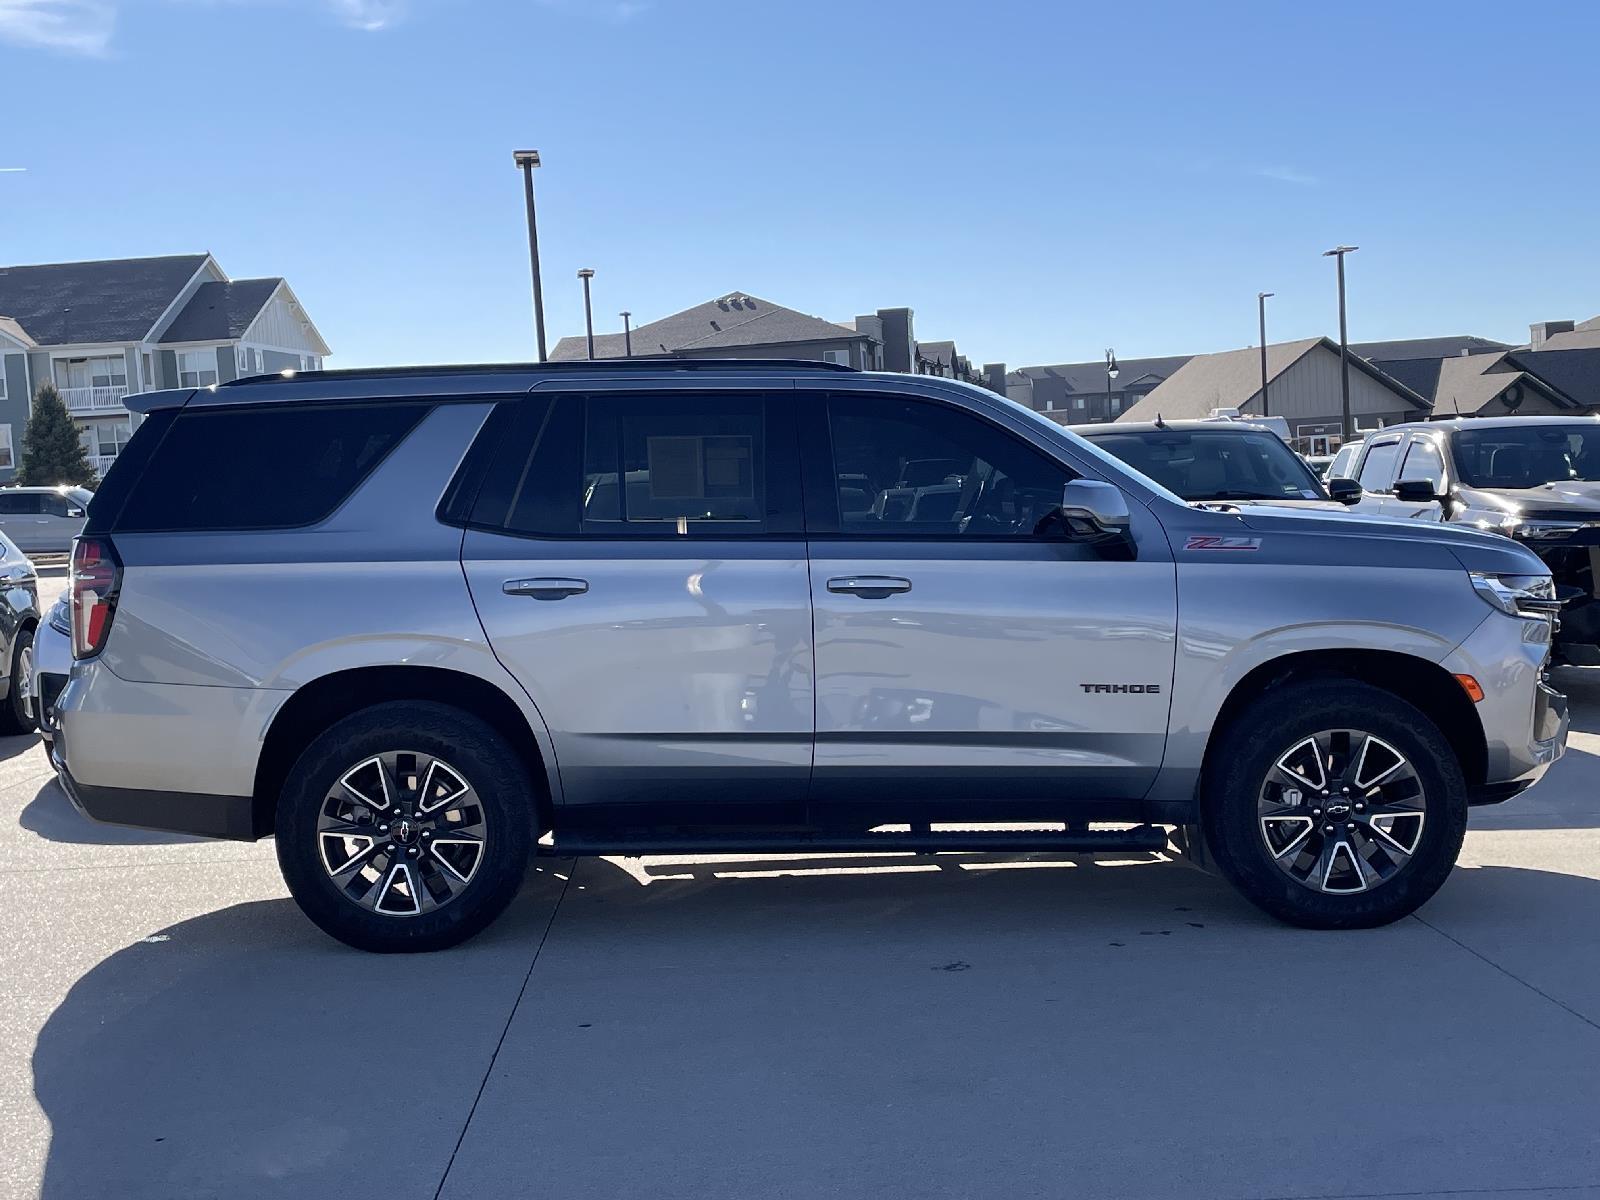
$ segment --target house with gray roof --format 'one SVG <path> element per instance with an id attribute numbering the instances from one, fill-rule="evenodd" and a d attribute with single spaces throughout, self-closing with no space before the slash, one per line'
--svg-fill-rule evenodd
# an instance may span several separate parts
<path id="1" fill-rule="evenodd" d="M 982 384 L 990 377 L 957 351 L 954 341 L 917 342 L 911 308 L 887 308 L 843 322 L 835 322 L 786 307 L 742 291 L 735 291 L 623 332 L 601 332 L 594 335 L 594 358 L 709 356 L 713 357 L 813 359 L 843 364 L 865 370 L 882 370 L 945 376 Z M 570 361 L 588 357 L 587 335 L 561 337 L 549 355 L 553 361 Z M 996 364 L 999 379 L 1004 373 L 1003 365 Z"/>
<path id="2" fill-rule="evenodd" d="M 0 482 L 13 478 L 32 398 L 41 384 L 53 381 L 80 428 L 92 461 L 103 472 L 126 442 L 137 420 L 123 404 L 127 395 L 163 387 L 204 386 L 251 374 L 319 368 L 330 350 L 286 281 L 279 276 L 231 281 L 209 253 L 170 256 L 0 267 Z"/>
<path id="3" fill-rule="evenodd" d="M 1306 454 L 1329 454 L 1343 441 L 1340 347 L 1326 336 L 1267 345 L 1267 402 L 1263 403 L 1261 355 L 1257 347 L 1193 357 L 1124 413 L 1119 420 L 1144 421 L 1205 418 L 1221 410 L 1235 409 L 1244 415 L 1269 415 L 1286 419 L 1294 446 Z M 1427 416 L 1430 400 L 1359 356 L 1350 355 L 1350 404 L 1354 427 L 1364 430 Z"/>
<path id="4" fill-rule="evenodd" d="M 1105 360 L 1022 367 L 1006 375 L 1006 395 L 1017 402 L 1049 416 L 1060 424 L 1080 424 L 1112 421 L 1186 364 L 1193 355 L 1150 358 L 1121 359 L 1117 362 L 1118 373 L 1114 379 L 1109 377 Z"/>

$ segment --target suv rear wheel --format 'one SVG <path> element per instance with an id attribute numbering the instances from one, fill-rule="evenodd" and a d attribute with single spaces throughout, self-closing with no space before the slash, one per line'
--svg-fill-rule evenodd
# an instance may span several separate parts
<path id="1" fill-rule="evenodd" d="M 1276 688 L 1248 705 L 1223 733 L 1209 760 L 1202 798 L 1205 835 L 1218 869 L 1258 907 L 1285 921 L 1312 928 L 1356 928 L 1383 925 L 1410 914 L 1436 892 L 1453 868 L 1463 843 L 1467 816 L 1466 785 L 1453 750 L 1435 725 L 1420 710 L 1388 692 L 1356 681 L 1307 681 Z"/>
<path id="2" fill-rule="evenodd" d="M 289 773 L 279 801 L 276 822 L 277 855 L 286 881 L 298 905 L 324 932 L 354 947 L 379 952 L 433 950 L 457 944 L 482 930 L 504 910 L 518 890 L 532 849 L 533 795 L 524 764 L 498 734 L 480 720 L 456 708 L 431 702 L 394 702 L 374 706 L 338 722 L 310 744 Z"/>

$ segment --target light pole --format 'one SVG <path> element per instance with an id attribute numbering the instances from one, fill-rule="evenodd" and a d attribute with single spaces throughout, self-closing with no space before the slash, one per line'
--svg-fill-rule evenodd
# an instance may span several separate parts
<path id="1" fill-rule="evenodd" d="M 624 322 L 625 348 L 625 356 L 631 358 L 631 312 L 624 310 L 619 314 L 622 318 Z"/>
<path id="2" fill-rule="evenodd" d="M 1269 415 L 1268 388 L 1268 365 L 1265 316 L 1265 299 L 1274 296 L 1274 293 L 1259 292 L 1258 297 L 1260 340 L 1261 392 L 1262 399 L 1261 416 Z"/>
<path id="3" fill-rule="evenodd" d="M 1106 354 L 1107 397 L 1106 418 L 1109 422 L 1112 418 L 1111 408 L 1112 400 L 1112 383 L 1120 372 L 1113 349 L 1107 348 Z"/>
<path id="4" fill-rule="evenodd" d="M 1341 444 L 1350 440 L 1353 434 L 1350 404 L 1347 323 L 1344 260 L 1346 254 L 1356 251 L 1359 247 L 1341 245 L 1324 252 L 1324 257 L 1335 256 L 1337 263 L 1338 297 L 1339 313 L 1342 405 Z"/>
<path id="5" fill-rule="evenodd" d="M 586 322 L 587 356 L 590 361 L 595 358 L 590 283 L 595 273 L 590 267 L 578 270 L 577 274 L 583 283 Z"/>
<path id="6" fill-rule="evenodd" d="M 547 354 L 544 321 L 534 193 L 532 174 L 533 169 L 540 166 L 540 156 L 537 150 L 514 151 L 514 162 L 522 170 L 525 186 L 525 194 L 533 294 L 534 314 L 538 359 L 542 363 L 547 361 Z"/>

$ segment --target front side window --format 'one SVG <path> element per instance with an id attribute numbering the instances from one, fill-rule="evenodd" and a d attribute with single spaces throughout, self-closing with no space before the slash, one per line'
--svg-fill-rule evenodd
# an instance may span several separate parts
<path id="1" fill-rule="evenodd" d="M 1443 489 L 1444 463 L 1439 449 L 1430 436 L 1415 437 L 1407 450 L 1403 464 L 1398 476 L 1399 481 L 1426 481 L 1432 485 L 1436 494 Z"/>
<path id="2" fill-rule="evenodd" d="M 1364 490 L 1370 492 L 1386 492 L 1390 489 L 1394 479 L 1396 462 L 1399 448 L 1399 438 L 1373 444 L 1368 451 L 1360 469 L 1359 482 Z"/>
<path id="3" fill-rule="evenodd" d="M 1253 500 L 1326 499 L 1326 491 L 1300 457 L 1274 433 L 1225 430 L 1177 430 L 1118 433 L 1093 438 L 1096 444 L 1186 500 Z"/>
<path id="4" fill-rule="evenodd" d="M 218 382 L 216 352 L 211 349 L 181 351 L 177 352 L 178 386 L 195 388 L 213 385 Z"/>
<path id="5" fill-rule="evenodd" d="M 1462 482 L 1472 487 L 1518 489 L 1532 488 L 1551 483 L 1600 480 L 1600 427 L 1543 423 L 1458 430 L 1451 435 L 1455 461 Z"/>
<path id="6" fill-rule="evenodd" d="M 977 416 L 938 404 L 890 397 L 830 396 L 828 410 L 835 488 L 841 533 L 883 538 L 926 537 L 1032 537 L 1061 504 L 1063 488 L 1075 473 L 1001 428 Z"/>

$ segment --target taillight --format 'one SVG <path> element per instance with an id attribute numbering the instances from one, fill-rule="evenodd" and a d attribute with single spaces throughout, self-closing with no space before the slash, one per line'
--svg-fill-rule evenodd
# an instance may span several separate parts
<path id="1" fill-rule="evenodd" d="M 72 644 L 74 658 L 92 657 L 104 648 L 114 618 L 121 577 L 122 565 L 110 540 L 104 537 L 82 536 L 74 544 L 70 578 Z"/>

